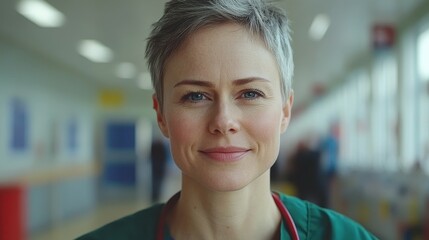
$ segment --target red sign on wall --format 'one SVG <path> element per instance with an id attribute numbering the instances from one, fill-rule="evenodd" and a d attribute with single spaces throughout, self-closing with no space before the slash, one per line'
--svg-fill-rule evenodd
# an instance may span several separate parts
<path id="1" fill-rule="evenodd" d="M 395 42 L 395 29 L 392 25 L 388 25 L 378 24 L 373 26 L 372 33 L 372 38 L 373 46 L 375 50 L 380 49 L 392 48 Z"/>

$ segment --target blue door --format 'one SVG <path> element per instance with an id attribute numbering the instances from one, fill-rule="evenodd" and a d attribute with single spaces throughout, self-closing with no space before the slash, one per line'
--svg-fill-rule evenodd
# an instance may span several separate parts
<path id="1" fill-rule="evenodd" d="M 115 121 L 110 121 L 106 123 L 104 132 L 105 132 L 103 152 L 103 164 L 102 181 L 104 186 L 109 187 L 134 188 L 136 185 L 136 164 L 137 160 L 136 149 L 136 125 L 135 121 L 130 121 L 119 120 Z"/>

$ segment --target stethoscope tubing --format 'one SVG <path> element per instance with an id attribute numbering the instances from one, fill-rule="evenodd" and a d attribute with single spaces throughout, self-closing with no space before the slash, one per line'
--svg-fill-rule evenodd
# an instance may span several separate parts
<path id="1" fill-rule="evenodd" d="M 273 193 L 272 195 L 275 202 L 280 212 L 282 217 L 286 224 L 286 226 L 290 235 L 292 239 L 293 240 L 299 240 L 298 230 L 297 229 L 292 217 L 289 212 L 285 205 L 283 203 L 280 198 L 278 194 Z"/>
<path id="2" fill-rule="evenodd" d="M 298 230 L 297 229 L 292 217 L 289 212 L 288 210 L 281 200 L 278 194 L 274 193 L 273 192 L 272 196 L 275 202 L 275 203 L 281 214 L 282 218 L 285 222 L 289 233 L 292 239 L 293 240 L 299 240 Z M 164 238 L 164 228 L 166 220 L 167 214 L 171 209 L 173 205 L 177 202 L 180 196 L 180 192 L 179 192 L 169 199 L 163 208 L 159 219 L 156 228 L 156 240 L 163 240 Z"/>

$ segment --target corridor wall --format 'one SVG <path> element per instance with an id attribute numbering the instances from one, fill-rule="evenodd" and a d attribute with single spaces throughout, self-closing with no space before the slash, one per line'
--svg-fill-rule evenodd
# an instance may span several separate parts
<path id="1" fill-rule="evenodd" d="M 94 143 L 94 127 L 96 116 L 96 93 L 99 87 L 81 75 L 50 60 L 19 47 L 12 42 L 0 38 L 0 187 L 15 186 L 22 186 L 26 190 L 22 197 L 23 221 L 24 229 L 35 231 L 90 207 L 94 204 L 95 196 L 95 185 L 92 179 L 96 170 L 94 163 L 95 158 Z"/>

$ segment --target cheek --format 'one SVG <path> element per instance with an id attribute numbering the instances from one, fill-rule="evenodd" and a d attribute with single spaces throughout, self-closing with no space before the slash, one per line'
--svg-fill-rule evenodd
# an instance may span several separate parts
<path id="1" fill-rule="evenodd" d="M 195 117 L 191 114 L 184 114 L 185 111 L 173 111 L 167 116 L 167 126 L 172 144 L 173 146 L 184 146 L 190 144 L 197 139 L 195 135 L 202 131 L 202 127 L 197 119 L 200 119 Z M 174 145 L 173 143 L 178 143 Z"/>
<path id="2" fill-rule="evenodd" d="M 253 135 L 258 137 L 261 142 L 267 143 L 271 143 L 279 139 L 281 132 L 281 115 L 278 110 L 274 110 L 268 111 L 263 112 L 265 113 L 260 113 L 255 116 L 249 118 L 251 121 L 248 123 L 251 124 L 248 129 L 253 132 Z"/>

